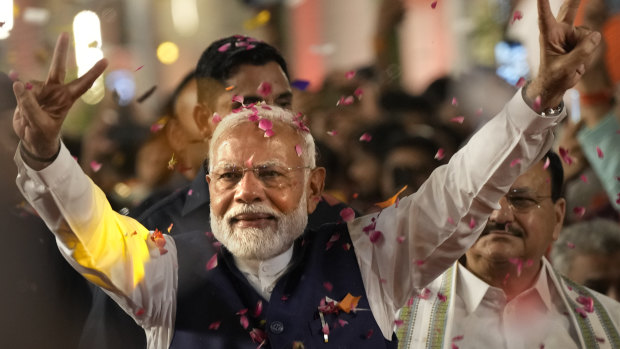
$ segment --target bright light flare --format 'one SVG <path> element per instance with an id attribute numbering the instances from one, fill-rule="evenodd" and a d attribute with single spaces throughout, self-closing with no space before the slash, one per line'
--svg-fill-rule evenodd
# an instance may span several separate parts
<path id="1" fill-rule="evenodd" d="M 100 19 L 93 11 L 81 11 L 75 17 L 73 23 L 73 31 L 75 46 L 76 63 L 78 68 L 78 77 L 82 76 L 98 61 L 103 58 Z M 80 98 L 88 104 L 95 104 L 101 101 L 105 94 L 105 88 L 103 75 L 96 80 L 91 88 Z"/>
<path id="2" fill-rule="evenodd" d="M 0 28 L 0 40 L 6 39 L 9 36 L 14 24 L 14 7 L 13 0 L 0 0 L 0 22 L 2 25 Z"/>

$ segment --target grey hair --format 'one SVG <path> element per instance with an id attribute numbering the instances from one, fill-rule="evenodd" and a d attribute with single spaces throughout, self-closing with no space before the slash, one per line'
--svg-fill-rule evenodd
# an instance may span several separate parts
<path id="1" fill-rule="evenodd" d="M 314 139 L 308 129 L 301 120 L 301 114 L 297 115 L 291 111 L 276 106 L 261 104 L 256 106 L 259 119 L 266 119 L 275 122 L 280 122 L 292 128 L 303 141 L 302 148 L 301 157 L 305 166 L 312 168 L 316 167 L 316 148 Z M 228 114 L 216 126 L 209 144 L 209 159 L 214 159 L 214 146 L 218 140 L 225 132 L 234 128 L 244 123 L 252 122 L 256 123 L 258 128 L 258 121 L 250 121 L 249 117 L 255 112 L 250 109 L 245 109 L 240 112 Z M 209 172 L 213 169 L 212 161 L 209 165 Z"/>
<path id="2" fill-rule="evenodd" d="M 599 218 L 593 220 L 576 223 L 567 227 L 562 230 L 558 239 L 554 244 L 550 255 L 551 261 L 554 267 L 562 274 L 567 275 L 572 267 L 572 262 L 575 256 L 582 254 L 592 254 L 609 255 L 614 253 L 620 251 L 620 225 L 615 221 Z"/>

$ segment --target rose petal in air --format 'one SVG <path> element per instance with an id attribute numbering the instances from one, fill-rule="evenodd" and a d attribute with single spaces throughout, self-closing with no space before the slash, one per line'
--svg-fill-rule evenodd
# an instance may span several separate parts
<path id="1" fill-rule="evenodd" d="M 240 323 L 244 329 L 247 329 L 249 325 L 249 321 L 246 315 L 241 315 L 240 319 Z"/>
<path id="2" fill-rule="evenodd" d="M 526 79 L 524 77 L 520 77 L 516 84 L 516 87 L 519 88 L 523 87 L 526 83 Z"/>
<path id="3" fill-rule="evenodd" d="M 354 92 L 354 96 L 359 99 L 360 101 L 363 95 L 363 89 L 361 88 L 357 88 Z"/>
<path id="4" fill-rule="evenodd" d="M 452 225 L 455 225 L 455 222 L 453 218 L 452 217 L 448 217 L 447 222 Z"/>
<path id="5" fill-rule="evenodd" d="M 331 292 L 333 290 L 333 286 L 330 282 L 326 281 L 323 283 L 323 287 L 329 292 Z"/>
<path id="6" fill-rule="evenodd" d="M 456 106 L 458 105 L 458 101 L 457 101 L 456 97 L 453 97 L 451 103 L 451 105 Z"/>
<path id="7" fill-rule="evenodd" d="M 256 305 L 254 312 L 254 317 L 259 317 L 263 310 L 263 304 L 261 300 L 259 300 Z"/>
<path id="8" fill-rule="evenodd" d="M 265 131 L 264 136 L 265 137 L 270 137 L 274 135 L 275 134 L 273 130 L 271 129 L 269 129 Z"/>
<path id="9" fill-rule="evenodd" d="M 451 117 L 450 121 L 455 123 L 462 124 L 464 121 L 465 117 L 463 116 L 460 116 L 452 118 Z"/>
<path id="10" fill-rule="evenodd" d="M 217 267 L 218 262 L 217 261 L 217 254 L 214 254 L 209 260 L 206 265 L 206 269 L 208 270 L 212 270 L 213 268 Z"/>
<path id="11" fill-rule="evenodd" d="M 224 52 L 228 50 L 231 46 L 231 43 L 226 43 L 222 45 L 218 48 L 219 53 L 220 52 Z"/>
<path id="12" fill-rule="evenodd" d="M 216 112 L 214 114 L 213 112 L 212 120 L 214 124 L 215 124 L 219 123 L 222 119 L 220 115 Z"/>
<path id="13" fill-rule="evenodd" d="M 559 150 L 560 156 L 565 163 L 570 166 L 573 162 L 573 160 L 571 156 L 569 154 L 569 150 L 562 147 L 559 147 Z"/>
<path id="14" fill-rule="evenodd" d="M 262 130 L 266 131 L 267 130 L 272 129 L 273 125 L 271 121 L 267 119 L 260 119 L 258 127 Z"/>
<path id="15" fill-rule="evenodd" d="M 586 210 L 586 208 L 581 206 L 577 206 L 573 208 L 573 212 L 576 216 L 581 217 L 585 214 Z"/>
<path id="16" fill-rule="evenodd" d="M 517 11 L 514 12 L 513 15 L 511 23 L 514 24 L 515 21 L 520 20 L 524 17 L 523 16 L 522 12 L 517 10 Z"/>
<path id="17" fill-rule="evenodd" d="M 516 165 L 521 163 L 521 159 L 519 158 L 512 160 L 510 164 L 510 168 L 511 167 L 517 166 Z"/>
<path id="18" fill-rule="evenodd" d="M 260 83 L 257 89 L 257 92 L 260 96 L 265 97 L 266 97 L 271 94 L 272 90 L 272 87 L 270 83 L 265 81 L 264 81 Z"/>
<path id="19" fill-rule="evenodd" d="M 236 102 L 242 104 L 244 103 L 244 97 L 239 95 L 233 95 L 232 100 L 232 102 Z"/>
<path id="20" fill-rule="evenodd" d="M 372 136 L 368 133 L 364 133 L 364 135 L 363 133 L 359 139 L 361 141 L 370 142 L 372 140 Z"/>
<path id="21" fill-rule="evenodd" d="M 437 5 L 437 1 L 433 1 L 431 4 L 431 8 L 434 9 L 435 9 Z"/>
<path id="22" fill-rule="evenodd" d="M 140 70 L 145 66 L 143 65 L 139 66 L 137 69 L 136 68 L 134 72 L 136 72 Z"/>
<path id="23" fill-rule="evenodd" d="M 327 134 L 330 136 L 335 136 L 339 133 L 338 132 L 337 130 L 329 130 L 331 131 L 327 131 Z"/>
<path id="24" fill-rule="evenodd" d="M 302 147 L 298 144 L 295 145 L 295 150 L 298 157 L 300 157 L 302 154 Z"/>
<path id="25" fill-rule="evenodd" d="M 355 78 L 356 72 L 357 71 L 352 70 L 351 71 L 347 71 L 345 74 L 345 78 L 349 80 L 353 78 L 354 76 Z"/>
<path id="26" fill-rule="evenodd" d="M 545 170 L 549 167 L 550 163 L 550 161 L 549 157 L 546 157 L 543 167 L 544 171 Z"/>
<path id="27" fill-rule="evenodd" d="M 566 244 L 569 249 L 573 249 L 575 248 L 575 244 L 571 242 L 567 242 Z"/>
<path id="28" fill-rule="evenodd" d="M 470 219 L 469 226 L 472 230 L 476 225 L 476 222 L 473 217 Z"/>
<path id="29" fill-rule="evenodd" d="M 95 172 L 97 172 L 101 169 L 102 165 L 103 164 L 96 162 L 98 161 L 91 161 L 90 165 L 91 169 Z"/>
<path id="30" fill-rule="evenodd" d="M 25 86 L 26 90 L 32 90 L 33 86 L 30 82 L 26 82 Z"/>
<path id="31" fill-rule="evenodd" d="M 444 158 L 445 154 L 445 150 L 443 148 L 439 148 L 437 152 L 434 157 L 434 159 L 438 160 L 442 160 Z"/>
<path id="32" fill-rule="evenodd" d="M 221 321 L 216 321 L 209 324 L 208 329 L 211 330 L 218 330 L 221 324 Z"/>
<path id="33" fill-rule="evenodd" d="M 596 149 L 598 158 L 602 159 L 604 156 L 603 152 L 598 145 L 597 147 L 596 145 Z"/>
<path id="34" fill-rule="evenodd" d="M 588 180 L 586 175 L 582 174 L 580 177 L 581 181 L 585 183 L 588 183 Z"/>
<path id="35" fill-rule="evenodd" d="M 348 222 L 352 221 L 355 217 L 355 213 L 353 209 L 348 207 L 346 208 L 345 208 L 340 211 L 340 215 L 342 219 L 344 222 Z"/>
<path id="36" fill-rule="evenodd" d="M 403 243 L 405 241 L 406 237 L 404 236 L 398 236 L 397 238 L 397 242 L 399 243 Z"/>
<path id="37" fill-rule="evenodd" d="M 8 77 L 14 82 L 19 80 L 19 75 L 16 71 L 12 70 L 10 70 L 8 74 Z"/>

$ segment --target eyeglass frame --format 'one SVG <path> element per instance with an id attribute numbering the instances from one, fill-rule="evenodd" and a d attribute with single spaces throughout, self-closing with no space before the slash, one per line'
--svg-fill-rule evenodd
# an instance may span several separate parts
<path id="1" fill-rule="evenodd" d="M 285 176 L 291 172 L 296 170 L 305 169 L 313 170 L 317 167 L 307 166 L 286 167 L 282 165 L 272 164 L 271 163 L 254 166 L 250 168 L 242 166 L 233 165 L 231 166 L 227 165 L 214 168 L 210 171 L 209 176 L 216 176 L 211 178 L 215 181 L 216 188 L 218 186 L 218 182 L 223 179 L 217 177 L 221 176 L 227 172 L 241 171 L 241 174 L 235 183 L 231 183 L 224 188 L 218 188 L 218 190 L 230 190 L 237 186 L 245 176 L 245 174 L 249 171 L 253 172 L 255 177 L 260 181 L 265 188 L 273 188 L 278 186 L 278 184 L 272 185 L 266 184 L 264 179 L 261 179 L 260 170 L 272 168 L 281 170 L 281 174 Z M 218 173 L 220 169 L 228 169 L 223 173 Z"/>
<path id="2" fill-rule="evenodd" d="M 541 202 L 547 199 L 551 199 L 552 197 L 551 195 L 547 196 L 530 196 L 522 194 L 511 194 L 509 193 L 504 196 L 509 206 L 513 212 L 521 213 L 525 213 L 529 212 L 535 208 L 541 208 Z M 534 203 L 532 203 L 527 205 L 527 207 L 522 207 L 520 208 L 515 205 L 513 200 L 518 199 L 528 200 Z"/>

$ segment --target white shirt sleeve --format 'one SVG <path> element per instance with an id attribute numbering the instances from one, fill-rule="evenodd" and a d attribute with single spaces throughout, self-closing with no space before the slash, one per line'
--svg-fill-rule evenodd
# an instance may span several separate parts
<path id="1" fill-rule="evenodd" d="M 107 201 L 104 194 L 84 173 L 62 143 L 59 156 L 52 164 L 40 171 L 34 171 L 24 163 L 18 150 L 14 159 L 18 168 L 17 185 L 26 199 L 35 209 L 55 235 L 60 251 L 73 267 L 86 278 L 101 287 L 145 330 L 150 348 L 167 347 L 172 338 L 176 310 L 177 266 L 176 248 L 173 239 L 167 236 L 156 239 L 158 235 L 150 232 L 132 218 L 114 212 Z"/>
<path id="2" fill-rule="evenodd" d="M 552 128 L 565 116 L 565 111 L 554 117 L 542 117 L 525 104 L 520 90 L 509 102 L 503 110 L 478 131 L 464 147 L 452 157 L 449 163 L 436 169 L 418 191 L 379 213 L 361 217 L 352 221 L 348 225 L 372 312 L 386 338 L 390 339 L 394 329 L 395 314 L 418 290 L 431 282 L 462 256 L 478 237 L 493 209 L 499 208 L 499 201 L 520 174 L 524 172 L 534 163 L 542 158 L 553 142 Z M 370 241 L 368 230 L 380 231 L 383 237 L 374 243 Z M 376 218 L 376 227 L 372 228 L 372 218 Z"/>

